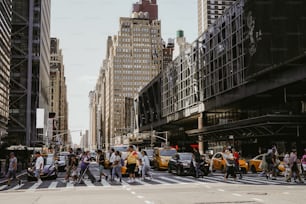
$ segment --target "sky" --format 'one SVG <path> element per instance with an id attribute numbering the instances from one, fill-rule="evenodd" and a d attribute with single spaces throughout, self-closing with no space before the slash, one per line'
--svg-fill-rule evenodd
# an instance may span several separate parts
<path id="1" fill-rule="evenodd" d="M 108 36 L 112 36 L 117 34 L 119 30 L 119 17 L 130 17 L 132 9 L 132 4 L 138 2 L 138 0 L 51 0 L 51 37 L 55 37 L 60 39 L 60 46 L 62 50 L 65 69 L 66 83 L 68 89 L 67 98 L 69 104 L 68 111 L 69 117 L 68 121 L 71 132 L 73 143 L 78 144 L 80 141 L 80 130 L 84 131 L 89 128 L 89 91 L 94 90 L 96 82 L 98 78 L 99 71 L 106 54 L 106 42 Z M 162 38 L 167 42 L 169 38 L 175 38 L 177 30 L 183 30 L 186 38 L 188 42 L 193 42 L 197 36 L 197 0 L 157 0 L 159 16 L 158 16 L 161 21 L 161 28 Z"/>

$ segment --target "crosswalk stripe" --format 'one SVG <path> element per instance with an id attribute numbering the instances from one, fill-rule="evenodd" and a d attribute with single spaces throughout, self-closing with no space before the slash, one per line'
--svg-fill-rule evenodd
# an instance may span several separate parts
<path id="1" fill-rule="evenodd" d="M 159 180 L 158 181 L 155 177 L 151 180 L 154 182 L 161 184 L 169 185 L 169 183 Z"/>
<path id="2" fill-rule="evenodd" d="M 135 181 L 143 185 L 151 185 L 149 183 L 142 181 L 140 178 Z"/>
<path id="3" fill-rule="evenodd" d="M 174 176 L 174 178 L 182 180 L 186 182 L 198 183 L 202 183 L 203 182 L 199 182 L 199 181 L 195 179 L 191 179 L 183 177 Z"/>
<path id="4" fill-rule="evenodd" d="M 34 190 L 38 188 L 41 184 L 42 183 L 35 183 L 28 189 L 30 190 Z"/>
<path id="5" fill-rule="evenodd" d="M 17 185 L 10 189 L 11 190 L 17 190 L 21 188 L 24 184 L 19 184 L 21 185 Z"/>
<path id="6" fill-rule="evenodd" d="M 103 186 L 112 186 L 104 179 L 102 179 L 101 182 Z"/>
<path id="7" fill-rule="evenodd" d="M 229 180 L 225 181 L 223 176 L 220 177 L 218 176 L 214 177 L 210 177 L 208 178 L 219 182 L 223 182 L 236 184 L 240 182 Z"/>
<path id="8" fill-rule="evenodd" d="M 204 182 L 216 183 L 218 181 L 207 179 L 210 177 L 205 177 L 201 178 L 197 178 L 200 180 Z"/>
<path id="9" fill-rule="evenodd" d="M 169 178 L 165 177 L 161 176 L 163 177 L 158 177 L 164 180 L 176 183 L 185 184 L 187 183 L 185 182 L 183 182 Z"/>
<path id="10" fill-rule="evenodd" d="M 0 190 L 2 190 L 8 187 L 8 185 L 4 185 L 0 187 Z"/>
<path id="11" fill-rule="evenodd" d="M 123 186 L 129 186 L 131 185 L 123 180 L 121 181 L 123 182 L 121 182 Z"/>
<path id="12" fill-rule="evenodd" d="M 74 184 L 73 184 L 69 182 L 66 183 L 66 188 L 74 188 Z"/>
<path id="13" fill-rule="evenodd" d="M 56 181 L 54 182 L 53 182 L 49 185 L 48 189 L 55 189 L 57 186 L 58 182 Z"/>
<path id="14" fill-rule="evenodd" d="M 87 187 L 95 187 L 95 186 L 91 181 L 87 180 L 83 180 Z"/>

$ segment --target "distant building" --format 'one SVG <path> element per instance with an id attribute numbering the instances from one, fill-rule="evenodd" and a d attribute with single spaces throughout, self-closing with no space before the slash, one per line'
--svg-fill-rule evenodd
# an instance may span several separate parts
<path id="1" fill-rule="evenodd" d="M 11 32 L 12 4 L 12 0 L 4 0 L 0 2 L 0 13 L 3 15 L 0 15 L 0 31 L 1 29 L 0 36 L 0 144 L 3 137 L 7 135 L 7 127 L 9 116 L 9 90 L 10 72 L 11 40 Z"/>
<path id="2" fill-rule="evenodd" d="M 11 76 L 10 85 L 10 118 L 8 128 L 8 139 L 11 144 L 20 144 L 29 146 L 42 144 L 43 140 L 43 134 L 44 130 L 38 134 L 36 127 L 36 112 L 37 108 L 43 108 L 45 111 L 45 127 L 47 127 L 47 119 L 49 110 L 49 78 L 50 72 L 49 68 L 50 64 L 50 16 L 51 0 L 35 1 L 13 0 L 12 6 L 13 10 L 12 25 L 11 68 L 10 72 Z"/>
<path id="3" fill-rule="evenodd" d="M 105 73 L 105 86 L 106 90 L 105 94 L 105 120 L 105 129 L 101 131 L 104 133 L 105 141 L 109 140 L 107 145 L 115 143 L 115 137 L 119 137 L 131 132 L 131 123 L 129 115 L 131 114 L 132 106 L 133 103 L 126 98 L 132 99 L 139 94 L 137 92 L 156 76 L 161 71 L 162 51 L 161 26 L 159 19 L 157 21 L 157 11 L 146 10 L 146 6 L 149 1 L 143 1 L 138 3 L 138 9 L 135 8 L 135 4 L 133 10 L 138 12 L 133 12 L 131 18 L 123 17 L 120 18 L 120 29 L 117 35 L 112 38 L 112 42 L 108 43 L 110 50 L 107 60 L 107 64 L 104 65 Z M 152 4 L 156 3 L 155 1 L 151 1 Z M 152 17 L 156 15 L 156 19 Z"/>
<path id="4" fill-rule="evenodd" d="M 156 2 L 156 0 L 138 0 L 140 1 L 134 4 L 133 3 L 133 8 L 132 12 L 137 12 L 135 13 L 143 12 L 147 12 L 149 16 L 150 21 L 152 21 L 158 19 L 158 6 Z"/>
<path id="5" fill-rule="evenodd" d="M 230 7 L 236 0 L 198 0 L 198 35 L 200 36 L 203 32 L 207 30 L 207 28 L 215 22 L 223 13 L 225 9 Z"/>
<path id="6" fill-rule="evenodd" d="M 49 90 L 50 96 L 50 101 L 49 108 L 50 112 L 56 113 L 55 115 L 56 125 L 57 129 L 55 133 L 58 134 L 63 134 L 61 137 L 63 144 L 68 145 L 68 137 L 69 133 L 68 128 L 68 113 L 67 90 L 65 74 L 62 51 L 60 48 L 59 43 L 59 39 L 55 38 L 51 38 L 51 47 L 50 52 L 51 56 L 50 65 L 50 85 Z"/>

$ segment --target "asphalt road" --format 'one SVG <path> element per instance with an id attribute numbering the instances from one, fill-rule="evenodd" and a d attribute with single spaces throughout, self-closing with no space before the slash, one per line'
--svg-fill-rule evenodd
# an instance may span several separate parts
<path id="1" fill-rule="evenodd" d="M 178 204 L 215 204 L 248 203 L 291 204 L 289 203 L 300 204 L 305 203 L 306 196 L 305 193 L 305 186 L 293 185 L 289 186 L 279 185 L 256 185 L 217 183 L 195 182 L 182 185 L 156 185 L 112 186 L 106 187 L 102 186 L 84 187 L 80 187 L 45 189 L 39 189 L 7 191 L 0 192 L 1 203 L 43 204 L 66 203 L 80 204 L 89 203 L 93 204 L 98 203 L 104 203 L 121 204 L 125 203 L 142 204 L 169 204 L 173 203 Z"/>
<path id="2" fill-rule="evenodd" d="M 0 184 L 0 193 L 1 203 L 6 201 L 12 203 L 22 202 L 23 204 L 28 203 L 71 203 L 75 204 L 80 203 L 95 203 L 108 202 L 113 203 L 154 204 L 163 203 L 167 204 L 172 203 L 196 204 L 223 203 L 295 203 L 305 203 L 306 195 L 306 184 L 301 184 L 293 182 L 287 183 L 283 177 L 278 177 L 277 180 L 269 180 L 256 174 L 248 173 L 241 179 L 236 180 L 229 178 L 228 181 L 224 181 L 223 174 L 218 172 L 202 178 L 196 179 L 190 176 L 178 176 L 170 174 L 166 171 L 153 171 L 153 179 L 141 180 L 137 179 L 135 183 L 128 183 L 127 178 L 123 178 L 123 182 L 115 181 L 116 182 L 105 181 L 92 183 L 91 181 L 85 178 L 83 183 L 79 184 L 65 183 L 64 180 L 65 172 L 60 172 L 59 177 L 55 180 L 49 180 L 39 183 L 26 181 L 26 176 L 21 177 L 22 183 L 19 185 L 16 181 L 10 186 Z M 98 166 L 94 164 L 89 168 L 98 181 Z"/>

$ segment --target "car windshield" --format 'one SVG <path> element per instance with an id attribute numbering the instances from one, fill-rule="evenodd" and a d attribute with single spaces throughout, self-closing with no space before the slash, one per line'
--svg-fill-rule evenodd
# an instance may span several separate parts
<path id="1" fill-rule="evenodd" d="M 152 157 L 153 155 L 153 150 L 145 150 L 147 154 L 148 157 Z"/>
<path id="2" fill-rule="evenodd" d="M 181 161 L 182 160 L 191 160 L 192 158 L 192 154 L 188 154 L 190 153 L 186 154 L 180 154 L 179 156 Z"/>
<path id="3" fill-rule="evenodd" d="M 45 165 L 49 165 L 53 164 L 53 157 L 49 156 L 45 158 Z"/>
<path id="4" fill-rule="evenodd" d="M 65 161 L 66 160 L 65 156 L 59 156 L 59 161 Z"/>
<path id="5" fill-rule="evenodd" d="M 114 148 L 115 151 L 123 152 L 127 152 L 128 150 L 128 146 L 116 146 L 111 148 Z"/>
<path id="6" fill-rule="evenodd" d="M 161 150 L 160 152 L 160 156 L 173 156 L 177 151 L 174 149 L 170 149 L 168 150 Z"/>

